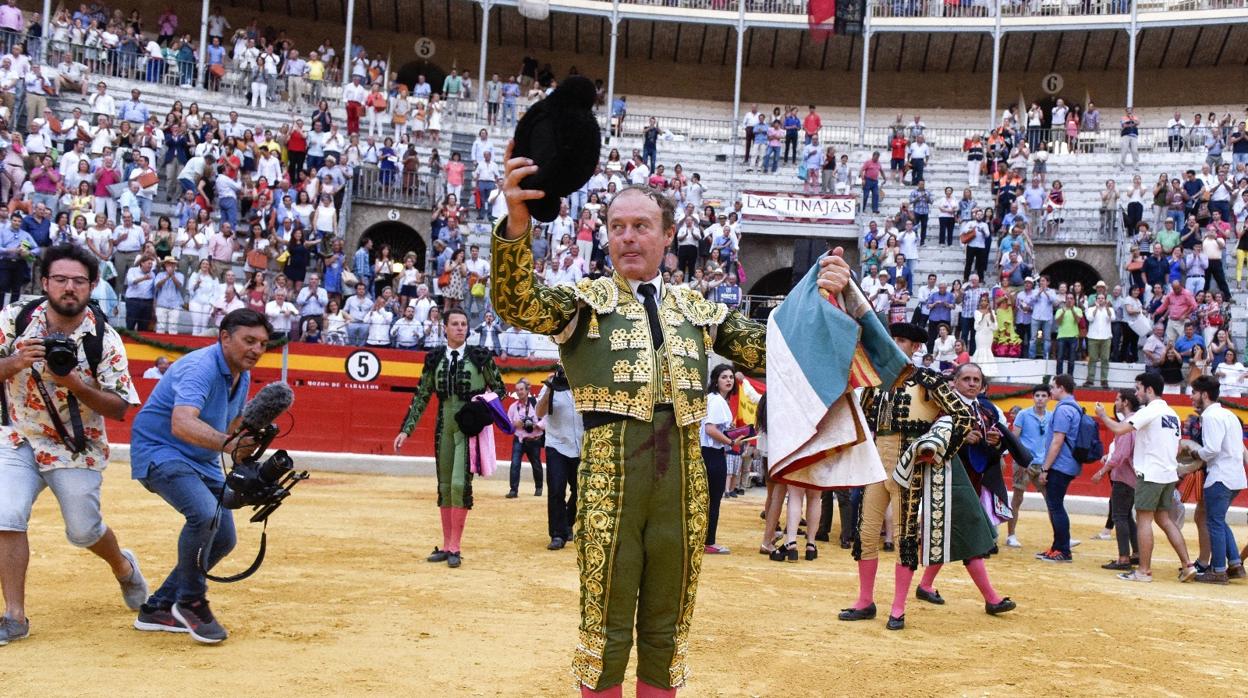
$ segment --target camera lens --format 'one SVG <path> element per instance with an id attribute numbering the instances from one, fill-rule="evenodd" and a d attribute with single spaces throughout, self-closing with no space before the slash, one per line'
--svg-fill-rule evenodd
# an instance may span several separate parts
<path id="1" fill-rule="evenodd" d="M 44 339 L 45 353 L 45 361 L 49 370 L 57 376 L 67 376 L 78 364 L 77 347 L 74 341 L 63 336 L 52 336 Z"/>
<path id="2" fill-rule="evenodd" d="M 284 450 L 280 450 L 275 453 L 260 466 L 258 473 L 259 479 L 267 483 L 276 483 L 282 476 L 293 468 L 293 461 Z"/>

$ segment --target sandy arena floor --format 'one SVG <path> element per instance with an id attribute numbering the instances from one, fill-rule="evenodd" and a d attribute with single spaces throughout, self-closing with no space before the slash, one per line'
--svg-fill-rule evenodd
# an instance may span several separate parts
<path id="1" fill-rule="evenodd" d="M 272 520 L 269 556 L 258 576 L 236 585 L 215 585 L 210 598 L 232 638 L 218 647 L 197 646 L 188 636 L 135 631 L 105 564 L 65 543 L 54 498 L 45 492 L 33 516 L 27 604 L 32 637 L 0 649 L 0 693 L 6 696 L 358 696 L 572 696 L 568 665 L 578 620 L 575 550 L 545 551 L 545 499 L 504 500 L 505 477 L 477 483 L 477 506 L 468 520 L 464 567 L 454 571 L 422 560 L 440 538 L 432 479 L 322 474 L 303 484 Z M 1158 580 L 1149 586 L 1120 582 L 1098 567 L 1113 555 L 1113 542 L 1090 541 L 1101 522 L 1085 516 L 1075 522 L 1075 536 L 1084 539 L 1073 565 L 1044 564 L 1031 559 L 1044 541 L 1048 522 L 1038 513 L 1026 514 L 1019 533 L 1027 546 L 989 561 L 995 585 L 1020 603 L 1018 611 L 995 619 L 984 614 L 981 598 L 961 568 L 947 569 L 938 581 L 946 607 L 911 601 L 904 633 L 886 632 L 883 612 L 891 598 L 892 565 L 882 566 L 876 597 L 883 610 L 877 621 L 848 624 L 834 618 L 856 595 L 856 577 L 849 553 L 825 544 L 816 563 L 776 564 L 757 555 L 760 497 L 726 502 L 719 537 L 734 554 L 706 559 L 694 625 L 689 696 L 994 695 L 1149 695 L 1242 694 L 1248 670 L 1241 637 L 1248 624 L 1248 585 L 1181 585 L 1171 576 L 1178 559 L 1163 543 L 1157 559 Z M 160 500 L 130 480 L 123 464 L 109 470 L 104 495 L 106 516 L 124 546 L 135 550 L 153 587 L 172 564 L 179 517 Z M 259 527 L 245 526 L 235 556 L 223 565 L 230 574 L 246 567 L 258 541 Z M 1248 530 L 1236 521 L 1241 544 Z"/>

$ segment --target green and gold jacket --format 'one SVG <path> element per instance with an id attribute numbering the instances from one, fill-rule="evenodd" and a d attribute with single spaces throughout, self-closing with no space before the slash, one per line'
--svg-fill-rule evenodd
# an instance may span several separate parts
<path id="1" fill-rule="evenodd" d="M 560 346 L 560 353 L 578 412 L 603 412 L 650 421 L 656 404 L 671 403 L 679 426 L 698 423 L 706 414 L 705 398 L 707 355 L 712 351 L 730 360 L 748 373 L 764 370 L 766 327 L 719 303 L 712 303 L 691 289 L 664 285 L 659 311 L 664 340 L 658 350 L 653 349 L 645 308 L 635 297 L 627 281 L 618 275 L 551 287 L 543 284 L 534 274 L 529 235 L 510 241 L 501 235 L 508 219 L 502 218 L 496 226 L 492 244 L 491 301 L 500 318 L 522 329 L 552 336 Z"/>

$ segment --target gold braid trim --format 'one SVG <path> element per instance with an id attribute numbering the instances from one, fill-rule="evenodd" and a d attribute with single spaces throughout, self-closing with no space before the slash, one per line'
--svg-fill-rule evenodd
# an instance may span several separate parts
<path id="1" fill-rule="evenodd" d="M 689 634 L 702 562 L 709 512 L 709 499 L 705 468 L 702 463 L 699 437 L 700 425 L 692 424 L 679 428 L 680 447 L 683 451 L 683 466 L 685 470 L 685 528 L 687 557 L 685 561 L 687 572 L 687 582 L 677 618 L 674 653 L 669 671 L 670 685 L 675 688 L 683 687 L 690 673 L 688 668 Z"/>
<path id="2" fill-rule="evenodd" d="M 579 630 L 579 642 L 573 656 L 572 673 L 580 683 L 592 688 L 596 687 L 603 671 L 603 653 L 605 649 L 607 606 L 610 595 L 611 574 L 624 488 L 623 448 L 626 420 L 586 431 L 584 445 L 584 459 L 578 473 L 579 502 L 576 543 L 581 586 L 581 624 Z"/>
<path id="3" fill-rule="evenodd" d="M 672 295 L 680 312 L 695 326 L 704 327 L 719 325 L 728 316 L 729 310 L 725 304 L 708 301 L 700 294 L 690 289 L 683 287 L 672 287 Z"/>
<path id="4" fill-rule="evenodd" d="M 491 302 L 499 317 L 511 324 L 538 334 L 557 335 L 575 316 L 579 307 L 575 288 L 569 285 L 549 287 L 542 283 L 533 272 L 533 260 L 529 235 L 511 240 L 503 236 L 507 220 L 505 216 L 496 225 L 491 245 Z"/>
<path id="5" fill-rule="evenodd" d="M 765 369 L 766 361 L 766 328 L 761 324 L 748 319 L 738 311 L 730 311 L 719 325 L 713 346 L 717 353 L 735 362 L 745 370 L 751 372 L 759 372 Z"/>

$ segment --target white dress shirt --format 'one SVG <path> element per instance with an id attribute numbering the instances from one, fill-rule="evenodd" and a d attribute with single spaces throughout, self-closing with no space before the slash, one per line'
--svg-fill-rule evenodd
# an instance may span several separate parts
<path id="1" fill-rule="evenodd" d="M 1245 472 L 1244 461 L 1243 428 L 1238 418 L 1219 404 L 1214 402 L 1201 413 L 1202 435 L 1202 443 L 1196 450 L 1196 456 L 1206 463 L 1207 471 L 1204 487 L 1208 488 L 1217 482 L 1233 491 L 1248 489 L 1248 477 Z"/>

